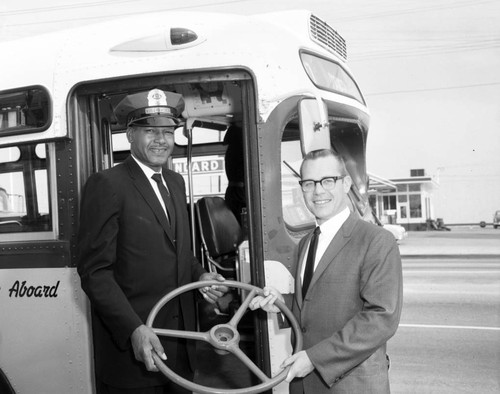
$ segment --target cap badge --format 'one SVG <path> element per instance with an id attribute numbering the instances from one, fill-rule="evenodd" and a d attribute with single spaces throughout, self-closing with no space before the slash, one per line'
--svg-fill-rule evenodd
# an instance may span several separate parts
<path id="1" fill-rule="evenodd" d="M 167 106 L 167 99 L 165 94 L 162 90 L 158 89 L 154 89 L 150 91 L 149 92 L 147 98 L 148 102 L 148 106 L 152 107 L 157 106 Z"/>

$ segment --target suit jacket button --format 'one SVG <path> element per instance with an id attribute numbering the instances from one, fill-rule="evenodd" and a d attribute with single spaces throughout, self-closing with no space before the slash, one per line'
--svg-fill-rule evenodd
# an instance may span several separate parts
<path id="1" fill-rule="evenodd" d="M 308 332 L 307 331 L 306 327 L 302 327 L 302 332 L 304 333 Z"/>

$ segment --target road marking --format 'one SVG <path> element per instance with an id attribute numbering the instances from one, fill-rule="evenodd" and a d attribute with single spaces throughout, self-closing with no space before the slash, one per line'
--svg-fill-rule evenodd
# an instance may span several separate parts
<path id="1" fill-rule="evenodd" d="M 439 274 L 453 275 L 464 274 L 500 274 L 500 270 L 496 270 L 476 269 L 471 268 L 470 270 L 448 270 L 438 269 L 422 270 L 418 270 L 412 271 L 403 269 L 404 274 L 418 275 Z"/>
<path id="2" fill-rule="evenodd" d="M 399 327 L 421 328 L 428 328 L 449 329 L 458 329 L 479 330 L 485 330 L 500 331 L 500 327 L 491 327 L 469 326 L 463 326 L 441 325 L 437 325 L 415 324 L 400 324 Z"/>

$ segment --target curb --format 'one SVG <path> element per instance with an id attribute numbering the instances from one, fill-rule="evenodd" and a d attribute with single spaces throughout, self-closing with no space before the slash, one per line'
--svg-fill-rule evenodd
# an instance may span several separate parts
<path id="1" fill-rule="evenodd" d="M 500 259 L 500 254 L 402 254 L 401 257 L 403 259 Z"/>

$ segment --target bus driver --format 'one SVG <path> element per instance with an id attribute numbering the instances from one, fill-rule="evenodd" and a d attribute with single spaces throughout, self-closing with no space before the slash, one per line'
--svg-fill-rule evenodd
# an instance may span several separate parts
<path id="1" fill-rule="evenodd" d="M 184 389 L 157 372 L 152 356 L 153 351 L 174 371 L 188 380 L 192 380 L 195 358 L 194 345 L 184 340 L 164 337 L 160 340 L 152 330 L 144 324 L 151 309 L 162 296 L 178 287 L 197 280 L 225 280 L 221 275 L 206 272 L 192 254 L 190 240 L 184 181 L 181 175 L 163 167 L 171 155 L 174 145 L 174 128 L 178 126 L 184 103 L 181 95 L 157 89 L 127 95 L 118 105 L 114 113 L 127 127 L 127 136 L 132 154 L 121 164 L 90 176 L 84 190 L 81 205 L 78 270 L 83 288 L 91 301 L 96 374 L 98 393 L 186 393 Z M 184 293 L 167 304 L 156 317 L 155 326 L 170 329 L 196 330 L 194 297 L 192 293 Z M 221 286 L 204 287 L 200 291 L 206 300 L 213 303 L 228 290 L 222 283 Z"/>

